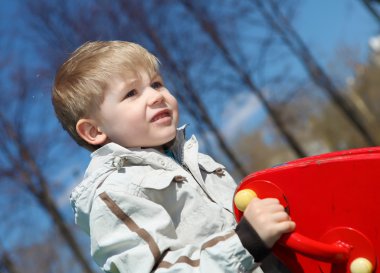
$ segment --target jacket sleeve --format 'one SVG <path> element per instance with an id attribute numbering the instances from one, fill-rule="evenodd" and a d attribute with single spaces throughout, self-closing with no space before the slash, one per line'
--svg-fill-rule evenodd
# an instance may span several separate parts
<path id="1" fill-rule="evenodd" d="M 245 224 L 239 224 L 237 230 L 230 230 L 211 235 L 204 242 L 196 242 L 190 245 L 177 245 L 177 237 L 174 226 L 169 215 L 162 206 L 146 199 L 134 196 L 125 196 L 125 193 L 111 192 L 102 192 L 95 198 L 90 215 L 91 254 L 96 262 L 105 272 L 120 273 L 138 272 L 143 273 L 155 272 L 159 273 L 180 272 L 200 272 L 205 273 L 234 272 L 251 272 L 260 265 L 254 261 L 251 247 L 247 245 L 243 246 L 241 239 L 247 236 Z M 262 272 L 259 267 L 256 272 Z"/>

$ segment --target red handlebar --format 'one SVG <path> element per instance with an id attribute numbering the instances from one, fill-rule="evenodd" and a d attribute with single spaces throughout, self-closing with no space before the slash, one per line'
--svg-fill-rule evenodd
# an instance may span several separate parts
<path id="1" fill-rule="evenodd" d="M 304 236 L 296 232 L 294 232 L 287 235 L 285 235 L 280 239 L 278 243 L 295 251 L 305 256 L 321 261 L 332 263 L 346 262 L 348 260 L 349 256 L 352 246 L 340 241 L 330 244 L 317 241 Z"/>

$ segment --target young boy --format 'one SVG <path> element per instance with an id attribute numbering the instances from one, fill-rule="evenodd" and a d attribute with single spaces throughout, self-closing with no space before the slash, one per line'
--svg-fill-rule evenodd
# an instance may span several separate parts
<path id="1" fill-rule="evenodd" d="M 156 272 L 250 272 L 257 268 L 281 234 L 294 230 L 294 224 L 276 199 L 255 199 L 248 206 L 240 223 L 236 225 L 232 209 L 232 201 L 236 184 L 224 167 L 208 156 L 198 152 L 198 144 L 196 138 L 185 139 L 185 127 L 177 128 L 179 117 L 177 101 L 166 88 L 160 75 L 158 61 L 154 56 L 140 46 L 129 42 L 112 41 L 108 42 L 89 42 L 77 49 L 58 71 L 53 90 L 53 102 L 56 113 L 63 126 L 78 144 L 92 151 L 92 159 L 83 181 L 72 191 L 71 200 L 75 215 L 75 221 L 91 237 L 91 254 L 98 265 L 106 272 L 120 273 L 135 272 L 141 273 Z"/>

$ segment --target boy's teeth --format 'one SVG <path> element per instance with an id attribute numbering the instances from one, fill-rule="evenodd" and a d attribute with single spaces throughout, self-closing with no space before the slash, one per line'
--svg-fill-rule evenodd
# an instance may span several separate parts
<path id="1" fill-rule="evenodd" d="M 155 121 L 164 117 L 168 116 L 168 114 L 167 113 L 163 113 L 159 115 L 155 117 L 154 117 L 153 121 Z"/>

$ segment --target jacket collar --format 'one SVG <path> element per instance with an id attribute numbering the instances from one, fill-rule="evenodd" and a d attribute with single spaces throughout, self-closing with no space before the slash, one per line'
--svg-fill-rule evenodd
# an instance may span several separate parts
<path id="1" fill-rule="evenodd" d="M 91 154 L 91 161 L 89 166 L 86 172 L 91 172 L 96 169 L 100 167 L 105 165 L 112 168 L 114 167 L 119 168 L 126 164 L 131 165 L 157 165 L 159 160 L 166 156 L 157 150 L 152 148 L 126 148 L 119 145 L 115 143 L 108 143 L 97 150 Z M 175 139 L 170 149 L 174 155 L 177 162 L 181 164 L 183 163 L 184 146 L 186 141 L 185 138 L 185 131 L 186 125 L 185 125 L 177 129 L 177 134 Z"/>

